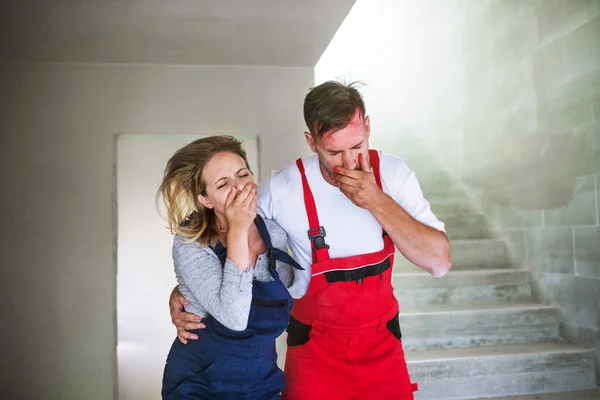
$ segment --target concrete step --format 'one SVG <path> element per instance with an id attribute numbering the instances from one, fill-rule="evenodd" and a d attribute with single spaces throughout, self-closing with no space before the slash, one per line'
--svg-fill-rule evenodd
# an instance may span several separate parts
<path id="1" fill-rule="evenodd" d="M 444 215 L 438 216 L 439 220 L 445 223 L 445 227 L 446 233 L 451 240 L 476 239 L 490 238 L 494 237 L 494 233 L 485 216 L 481 214 L 455 214 L 451 215 Z"/>
<path id="2" fill-rule="evenodd" d="M 596 389 L 594 390 L 573 391 L 553 393 L 537 394 L 520 395 L 503 397 L 485 398 L 485 400 L 597 400 L 600 399 L 600 389 Z M 484 398 L 481 398 L 477 400 L 484 400 Z"/>
<path id="3" fill-rule="evenodd" d="M 585 349 L 562 343 L 542 343 L 538 344 L 475 347 L 456 349 L 415 351 L 406 353 L 411 381 L 419 383 L 419 390 L 414 399 L 425 400 L 475 399 L 480 397 L 505 396 L 520 394 L 557 392 L 568 388 L 573 391 L 595 389 L 595 357 L 593 349 Z"/>
<path id="4" fill-rule="evenodd" d="M 503 304 L 487 305 L 479 303 L 475 303 L 461 307 L 444 305 L 440 306 L 428 306 L 418 310 L 411 310 L 404 307 L 400 313 L 400 323 L 403 335 L 403 342 L 406 350 L 448 349 L 462 347 L 533 343 L 560 341 L 558 311 L 556 307 L 537 304 Z"/>
<path id="5" fill-rule="evenodd" d="M 503 269 L 491 269 L 487 270 L 451 270 L 446 276 L 437 279 L 425 272 L 405 273 L 395 273 L 393 280 L 396 296 L 399 300 L 401 308 L 413 308 L 431 305 L 464 305 L 476 303 L 511 302 L 528 302 L 532 299 L 530 280 L 530 274 L 529 270 Z"/>

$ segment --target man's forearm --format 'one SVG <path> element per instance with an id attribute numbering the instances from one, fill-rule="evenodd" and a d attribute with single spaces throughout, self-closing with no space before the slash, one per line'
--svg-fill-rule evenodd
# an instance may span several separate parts
<path id="1" fill-rule="evenodd" d="M 446 274 L 451 266 L 450 245 L 447 236 L 441 231 L 423 224 L 415 219 L 409 214 L 388 195 L 381 193 L 381 197 L 369 210 L 392 239 L 395 245 L 406 258 L 435 277 L 440 277 Z"/>

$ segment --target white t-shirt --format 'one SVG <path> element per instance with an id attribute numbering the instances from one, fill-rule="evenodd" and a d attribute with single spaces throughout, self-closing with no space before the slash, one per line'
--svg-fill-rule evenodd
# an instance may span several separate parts
<path id="1" fill-rule="evenodd" d="M 370 212 L 355 205 L 336 187 L 326 182 L 321 173 L 317 155 L 303 159 L 307 180 L 314 197 L 320 223 L 326 230 L 325 242 L 330 246 L 329 253 L 331 258 L 340 258 L 379 251 L 383 249 L 382 228 Z M 258 212 L 266 218 L 273 219 L 288 233 L 288 243 L 297 262 L 303 267 L 305 271 L 295 270 L 294 283 L 289 289 L 292 298 L 301 298 L 306 293 L 311 277 L 311 266 L 312 262 L 311 247 L 307 232 L 309 228 L 308 219 L 305 207 L 302 182 L 300 173 L 294 161 L 277 172 L 273 172 L 269 178 L 262 182 L 259 189 Z M 439 230 L 444 231 L 444 224 L 435 217 L 423 195 L 414 173 L 403 160 L 395 156 L 380 152 L 380 171 L 383 191 L 396 201 L 407 212 L 418 221 Z"/>

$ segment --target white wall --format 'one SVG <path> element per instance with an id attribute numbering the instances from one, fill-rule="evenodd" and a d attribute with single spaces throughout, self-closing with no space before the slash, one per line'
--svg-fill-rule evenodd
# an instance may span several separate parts
<path id="1" fill-rule="evenodd" d="M 0 352 L 4 366 L 0 379 L 0 391 L 5 398 L 57 400 L 78 399 L 112 399 L 116 391 L 116 220 L 114 195 L 116 150 L 115 135 L 122 132 L 133 134 L 197 135 L 219 133 L 258 134 L 261 176 L 308 152 L 303 135 L 302 100 L 313 81 L 312 68 L 286 68 L 64 65 L 50 64 L 0 64 L 0 161 L 2 196 L 0 241 L 3 245 L 3 276 L 0 282 L 0 305 L 4 319 Z M 137 334 L 143 336 L 155 328 L 150 323 L 137 326 Z M 166 298 L 164 307 L 153 311 L 164 316 L 168 313 Z M 139 299 L 139 307 L 145 307 L 144 299 Z"/>
<path id="2" fill-rule="evenodd" d="M 458 167 L 458 145 L 461 137 L 463 72 L 462 35 L 463 14 L 459 6 L 461 0 L 357 0 L 353 7 L 315 67 L 315 79 L 317 84 L 327 80 L 341 77 L 348 81 L 360 81 L 366 85 L 361 89 L 372 124 L 371 145 L 407 158 L 409 162 L 420 157 L 419 163 L 424 164 L 422 154 L 429 153 L 432 158 L 427 161 L 453 169 Z M 411 164 L 417 173 L 421 172 L 420 166 Z M 418 153 L 418 157 L 410 157 L 413 152 Z"/>

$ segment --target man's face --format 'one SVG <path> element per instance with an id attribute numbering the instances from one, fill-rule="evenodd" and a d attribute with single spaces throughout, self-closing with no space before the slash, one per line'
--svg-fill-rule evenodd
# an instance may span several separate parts
<path id="1" fill-rule="evenodd" d="M 346 127 L 333 133 L 329 132 L 325 132 L 321 137 L 315 140 L 309 132 L 305 132 L 306 139 L 312 151 L 317 153 L 322 173 L 325 180 L 330 184 L 334 184 L 333 177 L 333 171 L 334 167 L 343 167 L 349 169 L 360 169 L 358 156 L 361 152 L 367 161 L 368 157 L 368 141 L 370 133 L 370 124 L 369 117 L 363 117 L 357 110 L 350 122 Z"/>

